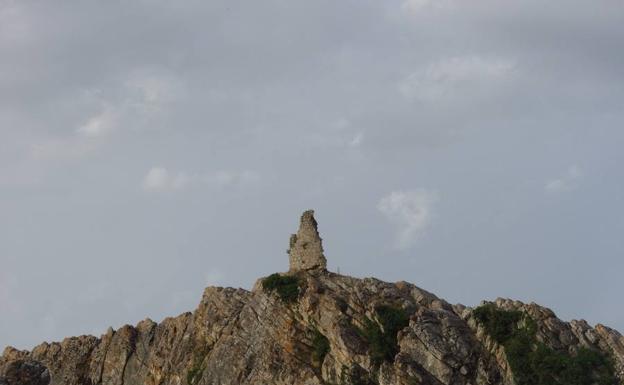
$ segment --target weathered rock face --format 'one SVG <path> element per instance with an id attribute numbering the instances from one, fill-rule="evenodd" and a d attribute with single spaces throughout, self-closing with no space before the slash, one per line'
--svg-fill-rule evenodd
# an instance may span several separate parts
<path id="1" fill-rule="evenodd" d="M 514 385 L 504 351 L 477 324 L 471 308 L 450 304 L 430 293 L 406 282 L 388 283 L 371 278 L 361 279 L 335 274 L 325 270 L 320 242 L 311 212 L 302 218 L 302 227 L 295 241 L 295 254 L 308 249 L 297 243 L 301 240 L 314 243 L 315 255 L 323 264 L 308 264 L 306 258 L 298 260 L 287 276 L 298 278 L 299 296 L 295 301 L 284 301 L 277 292 L 265 290 L 260 279 L 251 290 L 209 287 L 205 290 L 199 306 L 194 312 L 167 319 L 158 324 L 148 320 L 116 330 L 110 329 L 99 338 L 88 336 L 69 338 L 60 343 L 45 343 L 28 352 L 7 348 L 0 360 L 0 385 L 21 384 L 46 385 L 44 372 L 49 373 L 51 385 L 183 385 L 286 384 L 319 385 L 323 384 L 436 385 Z M 556 349 L 573 350 L 582 346 L 611 354 L 620 380 L 624 380 L 624 337 L 615 331 L 600 325 L 593 328 L 583 321 L 562 322 L 548 309 L 535 305 L 500 299 L 494 303 L 500 308 L 525 311 L 537 322 L 539 340 Z M 408 317 L 396 335 L 396 350 L 380 361 L 363 332 L 372 321 L 379 326 L 378 310 L 384 306 L 399 309 Z M 21 370 L 26 362 L 38 366 L 34 369 Z M 32 382 L 15 382 L 15 378 L 27 379 Z M 300 267 L 317 266 L 310 269 Z"/>
<path id="2" fill-rule="evenodd" d="M 317 227 L 317 223 L 314 217 L 314 211 L 310 210 L 304 212 L 301 218 L 299 231 L 295 234 L 291 235 L 289 252 L 290 266 L 290 272 L 294 272 L 303 270 L 322 269 L 326 269 L 327 262 L 323 252 L 322 240 L 319 235 Z"/>
<path id="3" fill-rule="evenodd" d="M 17 359 L 7 363 L 2 371 L 3 372 L 0 378 L 0 385 L 48 385 L 50 381 L 50 374 L 47 368 L 42 363 L 29 359 Z"/>

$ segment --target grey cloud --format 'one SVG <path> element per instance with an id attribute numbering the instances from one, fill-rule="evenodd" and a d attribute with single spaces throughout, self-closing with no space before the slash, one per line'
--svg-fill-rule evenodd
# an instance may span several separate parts
<path id="1" fill-rule="evenodd" d="M 618 303 L 619 279 L 597 279 L 602 270 L 622 271 L 622 158 L 624 95 L 624 56 L 619 46 L 624 30 L 624 13 L 618 1 L 465 1 L 443 0 L 308 2 L 158 1 L 90 2 L 0 1 L 0 307 L 3 311 L 0 344 L 23 346 L 151 317 L 156 319 L 192 308 L 206 283 L 249 287 L 258 276 L 285 269 L 287 240 L 302 209 L 316 208 L 331 267 L 340 266 L 343 273 L 413 281 L 453 301 L 470 304 L 499 295 L 543 302 L 566 318 L 583 317 L 624 329 L 621 316 L 608 303 Z M 427 233 L 400 249 L 394 248 L 398 217 L 389 222 L 376 208 L 381 197 L 422 186 L 434 187 L 442 198 L 435 205 L 435 226 L 423 226 Z M 582 187 L 553 199 L 543 193 L 548 182 L 566 179 L 566 170 L 576 163 L 583 168 Z M 153 168 L 165 169 L 165 193 L 149 193 L 141 183 Z M 585 287 L 571 278 L 586 274 Z M 605 302 L 592 307 L 598 294 Z"/>

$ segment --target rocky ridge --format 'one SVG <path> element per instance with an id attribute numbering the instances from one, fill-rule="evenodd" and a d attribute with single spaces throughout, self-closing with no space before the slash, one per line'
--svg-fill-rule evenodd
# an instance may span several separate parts
<path id="1" fill-rule="evenodd" d="M 297 294 L 294 300 L 285 300 L 278 291 L 267 288 L 266 279 L 259 279 L 251 290 L 211 287 L 206 288 L 197 310 L 157 323 L 147 319 L 134 326 L 126 325 L 117 330 L 109 329 L 102 337 L 84 336 L 68 338 L 59 343 L 44 343 L 29 351 L 19 351 L 8 346 L 0 358 L 0 385 L 171 385 L 288 384 L 317 385 L 325 384 L 434 385 L 516 385 L 504 348 L 491 337 L 475 317 L 473 308 L 452 304 L 408 282 L 387 283 L 373 278 L 359 279 L 328 272 L 312 210 L 302 216 L 299 232 L 290 238 L 290 272 L 274 276 L 278 283 L 281 278 L 289 278 L 288 284 L 296 283 Z M 616 331 L 599 324 L 593 328 L 584 321 L 563 322 L 548 308 L 506 299 L 499 299 L 492 303 L 500 310 L 518 310 L 535 320 L 539 342 L 558 351 L 573 353 L 584 347 L 610 356 L 617 379 L 624 384 L 624 338 Z M 383 322 L 382 309 L 395 309 L 389 315 L 406 314 L 396 334 L 388 336 L 389 324 Z M 374 336 L 380 336 L 394 348 L 375 353 Z"/>

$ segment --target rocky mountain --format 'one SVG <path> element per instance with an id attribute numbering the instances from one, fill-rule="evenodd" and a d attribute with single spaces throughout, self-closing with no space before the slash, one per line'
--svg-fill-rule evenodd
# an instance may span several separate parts
<path id="1" fill-rule="evenodd" d="M 292 384 L 313 385 L 328 384 L 431 385 L 620 384 L 624 383 L 624 338 L 617 331 L 601 325 L 592 327 L 584 321 L 563 322 L 550 310 L 538 305 L 503 299 L 474 308 L 452 304 L 408 282 L 387 283 L 373 278 L 359 279 L 328 272 L 321 242 L 312 210 L 303 214 L 299 231 L 290 238 L 290 268 L 288 272 L 259 279 L 251 290 L 210 287 L 206 289 L 197 310 L 157 323 L 147 319 L 134 326 L 126 325 L 117 330 L 109 329 L 102 337 L 86 336 L 68 338 L 59 343 L 44 343 L 27 352 L 7 347 L 0 359 L 0 384 L 5 385 L 161 385 Z"/>

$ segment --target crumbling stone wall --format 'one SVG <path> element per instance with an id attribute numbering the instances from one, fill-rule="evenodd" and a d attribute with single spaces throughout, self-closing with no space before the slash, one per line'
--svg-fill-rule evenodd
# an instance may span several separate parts
<path id="1" fill-rule="evenodd" d="M 327 262 L 323 252 L 322 240 L 319 235 L 317 223 L 315 219 L 313 210 L 309 210 L 304 212 L 301 217 L 300 226 L 297 234 L 292 234 L 290 239 L 289 258 L 291 272 L 306 270 L 318 269 L 325 270 L 327 266 Z"/>

